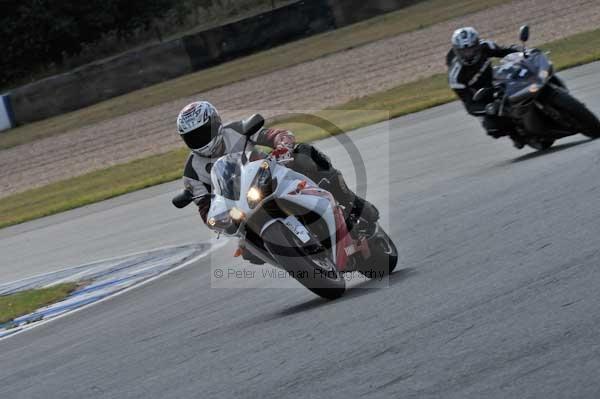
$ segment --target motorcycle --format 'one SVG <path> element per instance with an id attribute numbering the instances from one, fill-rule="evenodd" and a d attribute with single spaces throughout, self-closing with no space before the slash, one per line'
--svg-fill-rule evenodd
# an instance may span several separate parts
<path id="1" fill-rule="evenodd" d="M 474 100 L 488 102 L 486 109 L 487 114 L 508 117 L 512 120 L 517 131 L 528 145 L 538 150 L 548 150 L 557 139 L 581 133 L 593 139 L 600 137 L 600 121 L 586 106 L 571 95 L 566 85 L 555 73 L 553 65 L 547 55 L 538 49 L 525 47 L 529 37 L 529 28 L 526 24 L 520 31 L 520 39 L 523 43 L 523 51 L 506 55 L 494 69 L 494 83 L 492 88 L 482 88 L 474 95 Z"/>
<path id="2" fill-rule="evenodd" d="M 213 190 L 211 204 L 207 218 L 208 227 L 219 234 L 239 238 L 239 246 L 264 262 L 284 270 L 292 277 L 314 293 L 324 298 L 335 299 L 344 294 L 346 287 L 344 274 L 357 271 L 370 278 L 380 278 L 392 272 L 396 266 L 398 257 L 395 245 L 378 223 L 371 236 L 350 233 L 340 206 L 329 192 L 307 177 L 288 168 L 273 155 L 247 153 L 246 148 L 250 137 L 262 128 L 265 120 L 259 115 L 254 115 L 243 123 L 246 142 L 243 152 L 224 155 L 212 165 L 211 176 Z M 185 194 L 180 194 L 179 207 L 186 202 Z"/>

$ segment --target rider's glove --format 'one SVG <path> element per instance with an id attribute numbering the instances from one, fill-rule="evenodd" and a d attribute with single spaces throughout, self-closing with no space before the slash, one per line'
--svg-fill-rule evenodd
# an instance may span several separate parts
<path id="1" fill-rule="evenodd" d="M 273 137 L 273 145 L 274 149 L 271 154 L 273 156 L 276 158 L 277 162 L 283 163 L 287 163 L 293 161 L 293 151 L 295 143 L 295 137 L 289 131 L 282 129 L 272 128 L 274 129 L 269 129 L 268 134 Z"/>
<path id="2" fill-rule="evenodd" d="M 275 148 L 282 147 L 286 147 L 293 151 L 295 143 L 295 138 L 293 134 L 288 130 L 275 128 L 272 128 L 267 131 L 267 134 L 273 138 L 273 147 Z"/>
<path id="3" fill-rule="evenodd" d="M 278 163 L 282 163 L 284 164 L 293 161 L 293 152 L 291 148 L 286 146 L 280 145 L 271 152 L 271 156 L 275 158 L 275 159 Z"/>

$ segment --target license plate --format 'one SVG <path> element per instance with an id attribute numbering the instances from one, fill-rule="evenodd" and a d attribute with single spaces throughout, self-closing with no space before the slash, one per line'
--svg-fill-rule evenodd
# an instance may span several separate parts
<path id="1" fill-rule="evenodd" d="M 285 224 L 291 232 L 292 231 L 303 243 L 307 243 L 310 239 L 310 235 L 308 231 L 304 225 L 298 221 L 298 219 L 293 216 L 288 216 L 284 221 Z"/>

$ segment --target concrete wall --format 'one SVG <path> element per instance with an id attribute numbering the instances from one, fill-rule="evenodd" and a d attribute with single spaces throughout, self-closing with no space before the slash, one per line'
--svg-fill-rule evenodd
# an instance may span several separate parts
<path id="1" fill-rule="evenodd" d="M 330 9 L 326 1 L 320 0 L 308 0 L 299 2 L 234 23 L 184 37 L 183 42 L 187 50 L 194 70 L 198 70 L 252 53 L 335 28 L 335 23 Z"/>
<path id="2" fill-rule="evenodd" d="M 75 70 L 38 81 L 16 89 L 10 93 L 16 124 L 28 123 L 82 108 L 104 100 L 261 50 L 346 25 L 406 6 L 418 0 L 306 0 L 240 21 L 171 41 L 158 44 L 86 65 Z"/>
<path id="3" fill-rule="evenodd" d="M 46 118 L 88 106 L 106 99 L 192 72 L 190 60 L 181 39 L 146 48 L 83 66 L 67 73 L 61 74 L 17 88 L 10 93 L 12 101 L 16 124 L 22 124 Z"/>
<path id="4" fill-rule="evenodd" d="M 334 0 L 329 0 L 328 3 L 335 20 L 336 27 L 341 27 L 361 21 L 389 12 L 394 11 L 418 2 L 422 0 Z"/>

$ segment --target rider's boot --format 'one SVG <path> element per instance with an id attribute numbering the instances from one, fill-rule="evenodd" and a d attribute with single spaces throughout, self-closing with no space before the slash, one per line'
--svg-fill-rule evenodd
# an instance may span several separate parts
<path id="1" fill-rule="evenodd" d="M 355 227 L 366 234 L 367 236 L 372 235 L 376 228 L 376 224 L 379 218 L 379 211 L 373 204 L 354 193 L 347 185 L 340 171 L 335 170 L 327 179 L 328 183 L 326 189 L 331 192 L 334 197 L 344 208 L 344 215 L 349 231 L 353 231 Z M 368 223 L 365 225 L 361 226 L 361 219 Z"/>
<path id="2" fill-rule="evenodd" d="M 516 132 L 506 131 L 508 130 L 497 129 L 488 129 L 487 131 L 488 135 L 496 139 L 507 136 L 510 137 L 513 142 L 514 147 L 518 149 L 523 149 L 527 142 L 521 135 Z"/>
<path id="3" fill-rule="evenodd" d="M 514 147 L 518 149 L 520 149 L 524 148 L 527 143 L 527 141 L 520 135 L 516 133 L 512 133 L 508 136 L 512 139 Z"/>

